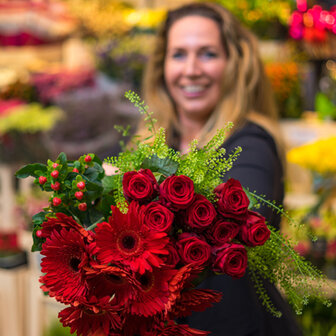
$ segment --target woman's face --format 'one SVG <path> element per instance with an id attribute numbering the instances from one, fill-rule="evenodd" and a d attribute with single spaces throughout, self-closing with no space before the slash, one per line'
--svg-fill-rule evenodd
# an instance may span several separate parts
<path id="1" fill-rule="evenodd" d="M 194 15 L 181 18 L 172 25 L 168 33 L 167 46 L 167 51 L 164 66 L 164 72 L 165 82 L 170 95 L 175 102 L 178 114 L 187 118 L 191 118 L 205 123 L 208 118 L 221 98 L 222 92 L 221 90 L 224 70 L 226 65 L 226 55 L 221 41 L 219 29 L 216 22 L 209 18 Z"/>

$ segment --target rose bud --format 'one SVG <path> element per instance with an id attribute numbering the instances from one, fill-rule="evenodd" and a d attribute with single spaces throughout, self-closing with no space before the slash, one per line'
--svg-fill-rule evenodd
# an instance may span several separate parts
<path id="1" fill-rule="evenodd" d="M 47 178 L 44 176 L 40 176 L 39 179 L 39 183 L 42 185 L 46 183 L 47 182 Z"/>
<path id="2" fill-rule="evenodd" d="M 236 223 L 222 218 L 218 218 L 213 224 L 213 225 L 207 233 L 207 237 L 210 242 L 217 246 L 221 246 L 232 241 L 238 234 L 240 230 L 240 226 Z"/>
<path id="3" fill-rule="evenodd" d="M 158 189 L 158 185 L 156 180 L 152 172 L 148 169 L 140 169 L 138 172 L 134 171 L 124 173 L 122 184 L 123 184 L 123 189 L 125 197 L 128 201 L 135 200 L 140 202 L 144 202 L 152 200 L 157 194 Z"/>
<path id="4" fill-rule="evenodd" d="M 226 274 L 234 278 L 241 278 L 245 273 L 247 266 L 247 254 L 246 250 L 244 246 L 239 244 L 226 244 L 221 247 L 213 250 L 214 258 L 212 268 L 214 272 Z"/>
<path id="5" fill-rule="evenodd" d="M 154 231 L 161 232 L 169 232 L 174 219 L 174 214 L 168 209 L 159 203 L 157 202 L 152 202 L 147 205 L 142 206 L 140 209 L 140 219 L 144 225 L 145 225 L 149 228 Z"/>
<path id="6" fill-rule="evenodd" d="M 54 184 L 51 184 L 51 188 L 56 191 L 58 191 L 60 188 L 60 184 L 57 180 Z"/>
<path id="7" fill-rule="evenodd" d="M 59 165 L 58 163 L 53 163 L 52 166 L 55 170 Z"/>
<path id="8" fill-rule="evenodd" d="M 177 176 L 173 175 L 174 176 L 170 176 L 163 181 L 160 186 L 160 201 L 161 203 L 174 211 L 185 209 L 192 203 L 194 195 L 194 185 L 192 180 L 188 177 L 184 175 Z"/>
<path id="9" fill-rule="evenodd" d="M 241 226 L 240 236 L 240 240 L 248 246 L 256 246 L 263 245 L 269 238 L 271 233 L 265 222 L 265 218 L 257 212 L 248 211 L 247 219 L 245 224 Z"/>
<path id="10" fill-rule="evenodd" d="M 58 178 L 59 174 L 59 171 L 55 170 L 51 172 L 51 175 L 54 179 Z"/>
<path id="11" fill-rule="evenodd" d="M 225 183 L 223 183 L 216 187 L 214 191 L 218 198 L 217 207 L 218 212 L 225 217 L 231 218 L 235 219 L 239 221 L 245 221 L 249 204 L 249 200 L 241 185 L 239 181 L 231 178 Z"/>
<path id="12" fill-rule="evenodd" d="M 62 202 L 61 198 L 55 197 L 54 197 L 52 201 L 54 207 L 55 206 L 59 206 Z"/>
<path id="13" fill-rule="evenodd" d="M 185 223 L 192 229 L 198 231 L 203 231 L 211 225 L 217 214 L 215 209 L 211 202 L 205 197 L 203 195 L 197 194 L 194 198 L 192 204 L 186 209 L 185 218 Z"/>
<path id="14" fill-rule="evenodd" d="M 162 258 L 166 266 L 170 266 L 174 268 L 178 263 L 180 260 L 179 254 L 178 253 L 173 243 L 169 242 L 165 247 L 169 253 L 168 255 L 163 255 Z"/>
<path id="15" fill-rule="evenodd" d="M 85 187 L 85 182 L 83 181 L 81 181 L 77 183 L 77 188 L 81 190 L 83 190 Z"/>
<path id="16" fill-rule="evenodd" d="M 199 266 L 207 264 L 209 261 L 211 253 L 211 248 L 209 244 L 204 240 L 195 234 L 189 233 L 183 233 L 179 235 L 178 240 L 176 244 L 181 260 L 185 264 L 191 264 Z"/>
<path id="17" fill-rule="evenodd" d="M 72 172 L 79 173 L 79 170 L 77 168 L 73 168 Z"/>

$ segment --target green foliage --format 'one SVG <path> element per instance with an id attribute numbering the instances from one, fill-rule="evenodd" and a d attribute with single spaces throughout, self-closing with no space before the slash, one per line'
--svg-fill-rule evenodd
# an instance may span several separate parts
<path id="1" fill-rule="evenodd" d="M 259 275 L 271 282 L 278 285 L 282 290 L 295 310 L 297 314 L 301 314 L 304 305 L 308 304 L 308 297 L 320 299 L 325 304 L 329 306 L 330 302 L 326 297 L 325 287 L 327 284 L 325 276 L 313 265 L 295 252 L 292 248 L 292 244 L 290 240 L 283 237 L 276 229 L 269 227 L 271 231 L 271 237 L 265 244 L 248 250 L 248 257 L 249 267 L 253 275 L 253 278 L 258 280 Z M 256 285 L 262 301 L 266 303 L 266 307 L 268 307 L 268 299 L 262 291 L 260 282 L 257 281 Z"/>
<path id="2" fill-rule="evenodd" d="M 64 153 L 60 153 L 55 162 L 48 160 L 47 164 L 30 164 L 23 167 L 16 172 L 16 178 L 24 178 L 31 176 L 35 178 L 34 183 L 39 186 L 44 191 L 50 193 L 49 202 L 49 206 L 39 213 L 33 216 L 33 242 L 32 251 L 39 251 L 41 250 L 44 239 L 37 236 L 36 232 L 41 229 L 42 223 L 57 212 L 61 212 L 73 217 L 84 227 L 91 231 L 99 221 L 107 220 L 110 214 L 110 206 L 115 203 L 113 194 L 117 186 L 116 178 L 107 177 L 102 166 L 102 162 L 98 157 L 93 154 L 82 155 L 77 161 L 69 161 Z M 84 211 L 80 210 L 79 205 L 85 203 L 88 208 Z M 83 197 L 79 199 L 75 196 L 78 191 L 83 191 Z M 53 200 L 58 197 L 62 202 L 58 205 L 54 205 Z M 78 186 L 79 182 L 84 183 L 85 187 L 81 190 Z M 40 183 L 40 177 L 45 178 L 45 183 Z M 58 172 L 57 177 L 52 177 L 54 171 Z M 107 199 L 110 203 L 108 207 L 106 203 Z M 55 187 L 58 182 L 59 186 Z"/>
<path id="3" fill-rule="evenodd" d="M 327 95 L 320 92 L 316 94 L 315 103 L 315 108 L 317 112 L 319 119 L 324 120 L 329 120 L 327 119 L 335 120 L 336 118 L 336 105 L 329 99 Z"/>
<path id="4" fill-rule="evenodd" d="M 111 205 L 117 205 L 122 212 L 127 212 L 127 203 L 123 194 L 122 182 L 123 176 L 126 172 L 150 168 L 159 183 L 172 174 L 189 176 L 194 182 L 195 191 L 205 196 L 211 201 L 215 201 L 214 188 L 222 182 L 222 178 L 230 169 L 241 151 L 240 147 L 236 148 L 234 152 L 227 155 L 222 147 L 227 130 L 231 128 L 232 124 L 223 129 L 217 131 L 216 135 L 202 148 L 197 148 L 197 141 L 192 141 L 188 154 L 182 155 L 167 146 L 164 129 L 160 128 L 156 131 L 154 127 L 155 121 L 145 105 L 135 93 L 129 91 L 125 96 L 139 108 L 140 113 L 145 116 L 146 125 L 151 135 L 150 141 L 135 142 L 136 146 L 128 148 L 116 157 L 109 158 L 105 161 L 117 169 L 115 176 L 106 176 L 100 159 L 93 154 L 84 155 L 75 161 L 68 161 L 65 154 L 61 153 L 55 162 L 48 160 L 47 165 L 34 164 L 23 167 L 16 173 L 17 177 L 22 178 L 29 176 L 35 177 L 35 182 L 45 191 L 51 193 L 49 207 L 34 217 L 34 243 L 33 250 L 40 250 L 43 239 L 39 238 L 36 233 L 41 227 L 46 218 L 58 212 L 68 214 L 88 230 L 93 230 L 100 221 L 108 220 Z M 249 268 L 257 290 L 263 304 L 276 316 L 281 315 L 273 305 L 264 287 L 264 279 L 281 287 L 290 302 L 298 313 L 302 312 L 302 308 L 308 301 L 308 297 L 315 297 L 327 304 L 324 291 L 325 277 L 316 268 L 306 261 L 293 250 L 291 242 L 270 226 L 271 237 L 264 245 L 248 249 L 248 256 Z M 287 217 L 291 223 L 289 216 L 281 207 L 250 191 L 246 191 L 254 209 L 261 201 L 269 206 L 275 211 Z M 82 212 L 79 208 L 79 204 L 85 202 L 88 208 Z M 83 198 L 78 200 L 76 194 L 79 190 L 83 192 Z M 61 203 L 57 205 L 53 204 L 55 197 L 61 199 Z M 55 191 L 55 182 L 59 182 L 60 186 Z M 42 176 L 45 183 L 39 182 Z"/>
<path id="5" fill-rule="evenodd" d="M 306 336 L 336 336 L 336 326 L 335 322 L 336 318 L 336 308 L 335 301 L 333 298 L 332 303 L 333 305 L 330 309 L 317 300 L 312 300 L 304 309 L 302 315 L 298 317 L 298 318 L 303 330 L 303 334 Z"/>

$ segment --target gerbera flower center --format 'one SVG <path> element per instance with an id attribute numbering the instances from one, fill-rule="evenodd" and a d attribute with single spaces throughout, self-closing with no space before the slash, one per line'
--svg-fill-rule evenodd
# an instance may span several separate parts
<path id="1" fill-rule="evenodd" d="M 122 243 L 124 248 L 129 249 L 133 249 L 135 245 L 136 242 L 133 236 L 125 236 L 124 238 L 123 236 Z"/>
<path id="2" fill-rule="evenodd" d="M 73 257 L 71 258 L 69 263 L 71 268 L 76 272 L 80 271 L 79 270 L 79 267 L 78 267 L 81 261 L 80 260 L 80 259 L 76 257 Z"/>
<path id="3" fill-rule="evenodd" d="M 107 280 L 115 284 L 120 284 L 124 282 L 124 279 L 121 277 L 117 275 L 113 274 L 106 274 L 105 276 Z"/>
<path id="4" fill-rule="evenodd" d="M 124 253 L 129 254 L 133 254 L 137 252 L 139 248 L 140 237 L 139 236 L 136 232 L 132 231 L 126 231 L 121 234 L 118 240 L 118 246 L 120 250 Z"/>
<path id="5" fill-rule="evenodd" d="M 149 273 L 146 273 L 138 277 L 138 279 L 140 283 L 143 290 L 147 292 L 153 287 L 154 283 L 153 275 Z"/>

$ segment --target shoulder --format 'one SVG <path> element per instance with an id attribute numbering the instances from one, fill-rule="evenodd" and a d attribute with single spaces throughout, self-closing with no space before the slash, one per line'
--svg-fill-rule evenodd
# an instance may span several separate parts
<path id="1" fill-rule="evenodd" d="M 235 131 L 228 140 L 224 142 L 224 147 L 229 148 L 233 148 L 237 146 L 242 146 L 245 144 L 251 145 L 256 144 L 265 146 L 269 147 L 276 153 L 276 147 L 275 142 L 272 136 L 262 127 L 253 122 L 249 121 L 240 128 Z"/>
<path id="2" fill-rule="evenodd" d="M 273 138 L 265 129 L 253 122 L 248 122 L 233 133 L 223 145 L 226 150 L 227 154 L 231 153 L 236 147 L 240 146 L 242 149 L 236 164 L 258 167 L 263 170 L 269 171 L 275 169 L 275 166 L 281 165 L 275 142 Z"/>

